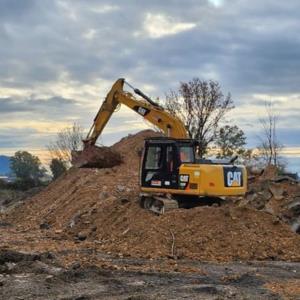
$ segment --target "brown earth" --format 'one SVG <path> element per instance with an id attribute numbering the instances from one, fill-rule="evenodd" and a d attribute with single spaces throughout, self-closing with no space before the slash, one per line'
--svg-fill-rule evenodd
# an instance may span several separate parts
<path id="1" fill-rule="evenodd" d="M 289 280 L 277 282 L 273 282 L 265 284 L 265 287 L 275 293 L 278 294 L 284 298 L 282 299 L 288 300 L 299 299 L 300 291 L 300 280 L 295 279 L 293 280 Z"/>
<path id="2" fill-rule="evenodd" d="M 290 227 L 274 214 L 263 210 L 259 210 L 248 203 L 241 205 L 231 201 L 220 207 L 203 206 L 190 209 L 177 209 L 160 216 L 141 209 L 138 204 L 138 169 L 144 138 L 158 134 L 148 130 L 125 138 L 113 146 L 113 150 L 121 153 L 123 164 L 107 169 L 71 169 L 68 173 L 51 184 L 47 188 L 15 210 L 3 217 L 3 221 L 17 225 L 17 230 L 32 230 L 42 228 L 49 236 L 58 235 L 64 239 L 81 243 L 90 243 L 96 249 L 121 256 L 126 256 L 150 258 L 188 258 L 213 261 L 250 260 L 277 260 L 300 261 L 300 236 L 291 231 Z M 295 185 L 295 189 L 299 189 L 299 185 Z"/>

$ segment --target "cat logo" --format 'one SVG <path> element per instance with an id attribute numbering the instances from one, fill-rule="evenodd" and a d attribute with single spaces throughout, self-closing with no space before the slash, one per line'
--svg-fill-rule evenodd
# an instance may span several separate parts
<path id="1" fill-rule="evenodd" d="M 134 110 L 139 114 L 144 117 L 151 111 L 147 108 L 142 106 L 134 106 L 133 109 Z"/>
<path id="2" fill-rule="evenodd" d="M 180 182 L 188 182 L 189 180 L 189 175 L 180 175 Z"/>
<path id="3" fill-rule="evenodd" d="M 138 108 L 138 113 L 143 116 L 145 115 L 147 111 L 146 110 L 145 108 L 141 107 Z"/>
<path id="4" fill-rule="evenodd" d="M 225 186 L 228 187 L 239 187 L 243 186 L 243 182 L 242 171 L 240 168 L 224 168 L 224 176 Z"/>
<path id="5" fill-rule="evenodd" d="M 227 175 L 227 182 L 228 186 L 233 186 L 231 187 L 237 186 L 241 186 L 241 174 L 242 176 L 241 172 L 228 172 Z"/>

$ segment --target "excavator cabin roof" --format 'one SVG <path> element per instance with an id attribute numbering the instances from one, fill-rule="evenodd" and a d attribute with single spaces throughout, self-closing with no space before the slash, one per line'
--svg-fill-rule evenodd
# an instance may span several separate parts
<path id="1" fill-rule="evenodd" d="M 182 139 L 167 137 L 154 137 L 150 138 L 146 138 L 145 141 L 147 141 L 149 143 L 187 143 L 197 145 L 198 143 L 198 141 L 194 139 Z"/>

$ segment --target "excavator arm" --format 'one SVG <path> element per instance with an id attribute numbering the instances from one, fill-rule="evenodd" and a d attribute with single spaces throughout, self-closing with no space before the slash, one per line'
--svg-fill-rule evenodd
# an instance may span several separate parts
<path id="1" fill-rule="evenodd" d="M 163 131 L 167 137 L 177 138 L 181 139 L 188 138 L 188 134 L 183 123 L 175 116 L 172 115 L 166 111 L 160 106 L 145 95 L 138 89 L 134 89 L 134 92 L 144 98 L 143 100 L 137 99 L 130 93 L 123 90 L 125 79 L 120 78 L 116 81 L 107 95 L 95 118 L 92 126 L 85 140 L 84 141 L 85 145 L 94 145 L 97 139 L 102 132 L 118 105 L 123 104 L 139 114 L 145 119 Z"/>

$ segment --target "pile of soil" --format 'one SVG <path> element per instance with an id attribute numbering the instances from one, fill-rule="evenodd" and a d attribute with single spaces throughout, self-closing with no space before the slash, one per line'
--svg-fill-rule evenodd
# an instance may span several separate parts
<path id="1" fill-rule="evenodd" d="M 42 228 L 55 234 L 59 233 L 68 239 L 93 243 L 97 249 L 122 256 L 153 258 L 168 257 L 198 259 L 212 261 L 248 260 L 277 260 L 300 261 L 300 236 L 293 232 L 288 225 L 283 222 L 276 216 L 262 210 L 258 210 L 250 205 L 237 205 L 230 201 L 225 205 L 218 207 L 203 206 L 190 209 L 177 209 L 158 216 L 149 211 L 141 209 L 138 204 L 138 177 L 140 156 L 145 138 L 158 134 L 149 130 L 126 137 L 112 147 L 112 150 L 120 152 L 123 163 L 112 168 L 100 169 L 72 169 L 65 175 L 54 182 L 47 188 L 11 213 L 4 216 L 6 221 L 17 225 L 21 230 Z"/>

